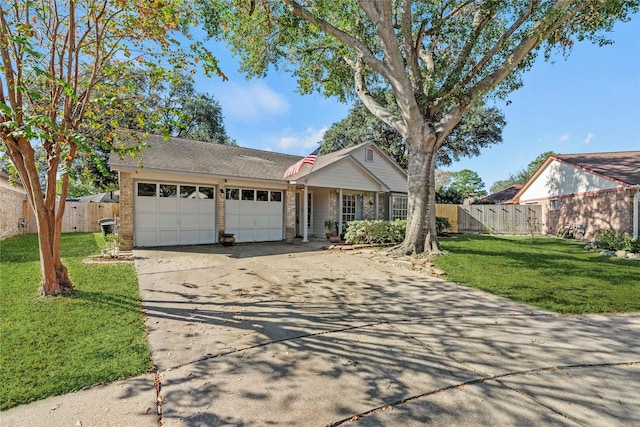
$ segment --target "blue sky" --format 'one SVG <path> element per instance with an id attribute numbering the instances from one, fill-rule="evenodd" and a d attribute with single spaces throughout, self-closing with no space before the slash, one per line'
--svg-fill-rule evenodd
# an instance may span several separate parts
<path id="1" fill-rule="evenodd" d="M 615 41 L 614 45 L 601 47 L 588 43 L 577 43 L 567 61 L 559 55 L 549 62 L 539 59 L 531 71 L 524 76 L 524 87 L 510 95 L 510 105 L 498 104 L 506 116 L 507 124 L 503 132 L 503 143 L 483 150 L 479 157 L 459 161 L 446 169 L 455 171 L 467 168 L 477 172 L 485 183 L 487 189 L 497 180 L 504 179 L 522 169 L 541 153 L 550 150 L 564 154 L 612 151 L 640 150 L 640 15 L 635 15 L 630 23 L 618 23 L 609 37 Z M 241 146 L 305 156 L 316 147 L 326 129 L 347 115 L 350 106 L 318 94 L 302 96 L 297 93 L 295 79 L 285 72 L 271 72 L 266 78 L 248 80 L 238 72 L 238 63 L 220 43 L 214 52 L 229 80 L 223 83 L 219 78 L 197 77 L 196 89 L 213 95 L 221 104 L 227 132 Z"/>

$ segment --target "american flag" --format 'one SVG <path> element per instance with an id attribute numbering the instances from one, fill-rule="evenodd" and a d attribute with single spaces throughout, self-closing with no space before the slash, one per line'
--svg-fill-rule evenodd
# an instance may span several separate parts
<path id="1" fill-rule="evenodd" d="M 299 172 L 303 164 L 307 164 L 312 165 L 314 164 L 317 158 L 319 152 L 322 146 L 319 147 L 302 159 L 289 167 L 284 174 L 284 178 Z"/>

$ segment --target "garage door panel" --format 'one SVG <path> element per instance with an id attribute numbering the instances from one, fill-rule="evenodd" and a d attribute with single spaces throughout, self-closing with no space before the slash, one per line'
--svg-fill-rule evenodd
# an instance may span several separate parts
<path id="1" fill-rule="evenodd" d="M 198 230 L 198 243 L 202 244 L 215 243 L 216 241 L 216 233 L 212 230 Z"/>
<path id="2" fill-rule="evenodd" d="M 255 227 L 258 228 L 267 228 L 269 225 L 269 220 L 270 218 L 262 216 L 256 216 L 255 219 Z"/>
<path id="3" fill-rule="evenodd" d="M 139 212 L 135 216 L 136 226 L 139 228 L 157 228 L 157 216 L 155 213 Z"/>
<path id="4" fill-rule="evenodd" d="M 178 214 L 167 213 L 163 213 L 161 212 L 159 216 L 159 227 L 162 228 L 177 228 L 178 226 Z"/>
<path id="5" fill-rule="evenodd" d="M 206 214 L 211 213 L 212 215 L 215 211 L 216 206 L 215 201 L 211 200 L 207 200 L 199 199 L 197 205 L 197 212 L 200 214 Z"/>
<path id="6" fill-rule="evenodd" d="M 197 213 L 197 208 L 198 208 L 197 204 L 199 200 L 186 198 L 187 199 L 180 199 L 179 203 L 180 207 L 180 213 L 182 214 L 186 214 L 190 213 L 193 214 Z"/>
<path id="7" fill-rule="evenodd" d="M 159 240 L 159 244 L 162 245 L 176 245 L 178 242 L 178 234 L 177 230 L 160 230 L 158 233 Z"/>
<path id="8" fill-rule="evenodd" d="M 197 228 L 198 224 L 198 216 L 194 214 L 181 214 L 180 217 L 180 228 L 183 229 L 193 229 Z"/>
<path id="9" fill-rule="evenodd" d="M 213 230 L 215 226 L 215 216 L 213 215 L 205 215 L 199 214 L 198 219 L 197 228 L 201 229 L 206 228 Z"/>
<path id="10" fill-rule="evenodd" d="M 180 233 L 179 244 L 193 244 L 198 243 L 198 231 L 196 230 L 181 230 Z"/>
<path id="11" fill-rule="evenodd" d="M 159 201 L 158 205 L 159 205 L 160 212 L 178 212 L 178 200 L 180 200 L 181 199 L 169 198 L 160 198 Z"/>
<path id="12" fill-rule="evenodd" d="M 255 228 L 255 218 L 252 216 L 240 216 L 239 219 L 239 228 L 243 229 L 247 229 L 251 228 L 251 229 Z"/>

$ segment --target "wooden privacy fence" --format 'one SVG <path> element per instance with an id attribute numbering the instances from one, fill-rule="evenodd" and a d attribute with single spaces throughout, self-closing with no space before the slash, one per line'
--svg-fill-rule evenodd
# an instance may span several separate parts
<path id="1" fill-rule="evenodd" d="M 542 206 L 538 205 L 447 205 L 437 204 L 436 209 L 436 216 L 448 217 L 453 229 L 450 231 L 457 232 L 493 233 L 500 234 L 521 234 L 542 233 Z"/>
<path id="2" fill-rule="evenodd" d="M 97 221 L 103 218 L 113 218 L 119 215 L 119 203 L 113 203 L 75 202 L 66 202 L 65 211 L 63 216 L 62 229 L 62 233 L 83 232 L 100 232 L 101 228 Z M 29 214 L 27 232 L 32 233 L 37 233 L 35 217 L 31 209 L 27 206 Z"/>

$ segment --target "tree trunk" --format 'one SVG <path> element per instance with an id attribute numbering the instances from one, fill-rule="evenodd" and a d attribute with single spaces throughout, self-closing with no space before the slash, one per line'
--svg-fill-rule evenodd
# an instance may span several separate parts
<path id="1" fill-rule="evenodd" d="M 414 148 L 409 150 L 408 165 L 408 191 L 407 228 L 404 241 L 399 245 L 393 248 L 394 252 L 403 254 L 424 253 L 438 253 L 442 251 L 437 239 L 435 215 L 435 186 L 433 185 L 435 177 L 435 154 L 436 137 L 435 132 L 429 130 L 427 134 L 420 132 L 418 137 L 407 138 L 407 146 Z"/>
<path id="2" fill-rule="evenodd" d="M 426 199 L 428 205 L 426 211 L 426 215 L 427 231 L 425 236 L 424 251 L 430 254 L 439 254 L 443 252 L 441 247 L 437 238 L 436 204 L 435 177 L 435 153 L 431 159 L 431 163 L 429 169 L 429 184 L 427 188 L 427 195 Z"/>
<path id="3" fill-rule="evenodd" d="M 62 264 L 60 245 L 62 225 L 62 218 L 65 208 L 66 188 L 68 184 L 68 176 L 63 176 L 63 189 L 59 205 L 56 210 L 56 199 L 55 188 L 57 175 L 59 152 L 47 151 L 48 164 L 47 175 L 47 187 L 45 192 L 41 190 L 34 154 L 34 150 L 27 139 L 23 136 L 17 137 L 8 133 L 1 135 L 10 159 L 16 168 L 22 184 L 26 191 L 30 205 L 35 215 L 38 234 L 42 279 L 39 294 L 45 296 L 52 295 L 69 294 L 74 288 L 69 278 L 66 267 Z M 53 150 L 56 148 L 51 146 L 48 150 Z"/>
<path id="4" fill-rule="evenodd" d="M 36 210 L 36 220 L 37 222 L 42 278 L 40 289 L 40 295 L 45 296 L 51 296 L 71 293 L 74 288 L 68 276 L 67 269 L 61 262 L 60 249 L 61 230 L 56 228 L 56 215 L 55 204 L 52 212 L 43 205 L 43 209 Z M 62 211 L 57 213 L 62 216 Z"/>

